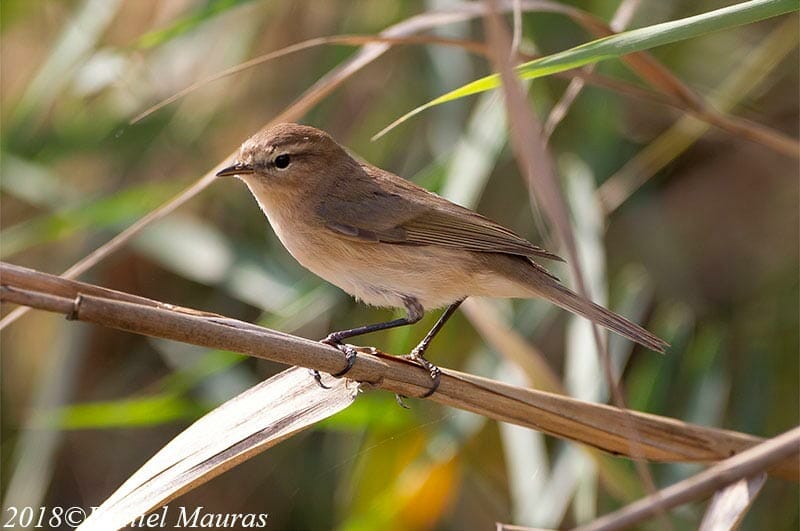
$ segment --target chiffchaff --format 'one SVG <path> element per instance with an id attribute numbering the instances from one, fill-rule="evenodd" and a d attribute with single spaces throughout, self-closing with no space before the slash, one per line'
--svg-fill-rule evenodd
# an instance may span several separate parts
<path id="1" fill-rule="evenodd" d="M 376 306 L 405 308 L 407 317 L 332 333 L 323 341 L 341 349 L 346 354 L 347 365 L 337 376 L 345 374 L 355 361 L 356 351 L 342 341 L 353 336 L 418 322 L 426 310 L 448 307 L 438 322 L 408 357 L 429 370 L 434 383 L 427 397 L 438 387 L 439 369 L 424 358 L 425 348 L 458 306 L 467 296 L 512 297 L 539 297 L 586 318 L 652 350 L 663 352 L 667 343 L 636 324 L 572 292 L 537 263 L 535 259 L 562 260 L 557 256 L 536 246 L 502 226 L 470 210 L 457 205 L 398 176 L 353 158 L 324 131 L 302 125 L 281 123 L 248 139 L 242 146 L 235 164 L 219 172 L 219 176 L 234 175 L 245 181 L 285 248 L 306 268 L 364 302 Z"/>

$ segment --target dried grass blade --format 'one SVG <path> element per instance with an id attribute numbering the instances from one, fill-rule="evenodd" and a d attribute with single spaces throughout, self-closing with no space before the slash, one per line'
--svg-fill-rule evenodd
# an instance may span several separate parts
<path id="1" fill-rule="evenodd" d="M 752 0 L 742 3 L 686 18 L 608 36 L 519 65 L 514 72 L 521 79 L 534 79 L 605 60 L 621 57 L 652 48 L 761 20 L 798 10 L 795 0 Z M 373 139 L 379 138 L 400 124 L 428 109 L 444 103 L 497 88 L 501 85 L 501 75 L 496 73 L 473 81 L 438 97 L 408 112 L 374 135 Z M 672 75 L 662 76 L 668 72 L 659 65 L 658 69 L 645 70 L 645 77 L 674 93 L 685 88 Z M 600 25 L 600 31 L 607 31 L 604 25 Z M 696 97 L 690 93 L 689 98 Z"/>
<path id="2" fill-rule="evenodd" d="M 690 116 L 685 116 L 644 148 L 617 172 L 603 183 L 597 192 L 606 212 L 612 213 L 656 173 L 688 148 L 710 128 L 709 122 Z M 712 105 L 724 111 L 732 108 L 758 86 L 763 79 L 796 47 L 796 18 L 792 17 L 776 28 L 753 52 L 749 54 L 739 67 L 726 78 L 711 101 Z M 797 151 L 799 145 L 793 140 L 793 150 Z"/>
<path id="3" fill-rule="evenodd" d="M 586 83 L 585 77 L 574 77 L 571 81 L 559 100 L 551 110 L 547 118 L 543 127 L 543 131 L 545 142 L 547 142 L 558 125 L 566 116 L 575 101 L 582 91 Z M 624 30 L 630 22 L 641 1 L 639 0 L 622 0 L 615 11 L 609 26 L 610 31 L 616 33 Z M 590 65 L 584 68 L 584 73 L 590 75 L 594 72 L 595 65 Z"/>
<path id="4" fill-rule="evenodd" d="M 701 499 L 716 490 L 741 479 L 761 473 L 776 463 L 800 454 L 800 427 L 796 427 L 782 434 L 721 462 L 698 474 L 664 489 L 615 512 L 604 516 L 585 526 L 578 527 L 573 531 L 609 531 L 623 529 L 636 524 L 663 510 L 675 507 L 691 501 Z"/>
<path id="5" fill-rule="evenodd" d="M 427 36 L 390 37 L 379 35 L 335 35 L 333 36 L 315 38 L 293 44 L 272 52 L 266 53 L 229 68 L 196 82 L 155 104 L 131 119 L 129 123 L 133 125 L 166 106 L 182 98 L 208 84 L 226 77 L 237 74 L 265 63 L 297 52 L 325 45 L 364 46 L 370 44 L 404 45 L 413 44 L 435 44 L 461 48 L 475 54 L 485 55 L 485 48 L 481 43 L 473 41 Z"/>
<path id="6" fill-rule="evenodd" d="M 137 471 L 80 526 L 80 530 L 97 530 L 118 529 L 147 513 L 304 429 L 346 408 L 354 402 L 357 387 L 352 381 L 341 379 L 329 379 L 330 390 L 321 388 L 305 368 L 293 367 L 251 388 L 220 406 L 197 421 L 171 441 Z"/>
<path id="7" fill-rule="evenodd" d="M 712 499 L 700 525 L 700 531 L 729 531 L 737 529 L 752 503 L 760 492 L 767 478 L 767 473 L 762 473 L 736 482 L 717 492 Z"/>

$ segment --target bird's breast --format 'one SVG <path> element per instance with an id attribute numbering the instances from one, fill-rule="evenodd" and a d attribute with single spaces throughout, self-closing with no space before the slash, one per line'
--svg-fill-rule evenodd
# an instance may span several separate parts
<path id="1" fill-rule="evenodd" d="M 357 240 L 329 230 L 314 214 L 313 205 L 283 200 L 277 195 L 248 183 L 278 238 L 294 258 L 308 270 L 368 304 L 384 307 L 403 307 L 405 299 L 414 298 L 427 310 L 443 307 L 469 295 L 515 296 L 520 289 L 485 269 L 483 261 L 476 253 L 450 247 L 403 245 Z"/>

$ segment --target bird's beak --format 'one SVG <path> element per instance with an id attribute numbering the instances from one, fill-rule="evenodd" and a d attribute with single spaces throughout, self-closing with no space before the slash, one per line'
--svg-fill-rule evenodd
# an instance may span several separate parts
<path id="1" fill-rule="evenodd" d="M 216 174 L 217 177 L 226 176 L 241 175 L 250 174 L 254 173 L 254 169 L 250 166 L 246 164 L 238 163 L 223 169 Z"/>

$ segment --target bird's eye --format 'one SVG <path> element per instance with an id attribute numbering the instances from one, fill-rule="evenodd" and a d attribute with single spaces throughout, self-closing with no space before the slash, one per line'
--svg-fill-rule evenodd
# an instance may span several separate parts
<path id="1" fill-rule="evenodd" d="M 286 169 L 290 164 L 290 156 L 287 154 L 282 154 L 277 156 L 274 160 L 275 167 L 279 169 Z"/>

